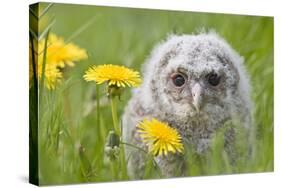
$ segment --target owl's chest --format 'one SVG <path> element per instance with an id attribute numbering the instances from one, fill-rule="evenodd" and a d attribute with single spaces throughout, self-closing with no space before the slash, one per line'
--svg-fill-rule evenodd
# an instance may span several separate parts
<path id="1" fill-rule="evenodd" d="M 191 146 L 195 149 L 197 153 L 202 153 L 208 150 L 214 136 L 218 130 L 219 129 L 223 126 L 225 121 L 216 122 L 209 119 L 207 118 L 201 117 L 199 118 L 194 119 L 190 120 L 182 121 L 167 120 L 171 126 L 178 130 L 178 131 L 182 137 L 184 144 Z"/>
<path id="2" fill-rule="evenodd" d="M 138 120 L 145 118 L 155 118 L 159 120 L 167 123 L 178 131 L 182 138 L 184 143 L 190 145 L 194 147 L 199 154 L 207 150 L 213 137 L 217 130 L 223 126 L 225 122 L 229 119 L 229 116 L 223 115 L 218 116 L 214 113 L 204 113 L 195 115 L 179 116 L 174 113 L 166 113 L 158 108 L 142 108 L 140 103 L 137 104 L 139 105 L 135 104 L 133 108 Z"/>

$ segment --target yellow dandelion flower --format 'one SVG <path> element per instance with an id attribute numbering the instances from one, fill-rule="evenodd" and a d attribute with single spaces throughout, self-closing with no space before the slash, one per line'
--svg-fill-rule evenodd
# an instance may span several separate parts
<path id="1" fill-rule="evenodd" d="M 65 44 L 63 38 L 58 37 L 54 34 L 50 34 L 48 41 L 46 53 L 46 58 L 45 71 L 44 73 L 45 77 L 45 81 L 44 83 L 48 89 L 55 89 L 56 85 L 62 80 L 63 75 L 60 69 L 65 67 L 65 65 L 74 66 L 74 62 L 75 62 L 88 58 L 86 50 L 80 48 L 72 43 Z M 35 47 L 35 61 L 37 78 L 40 80 L 42 77 L 43 58 L 44 50 L 45 39 L 43 39 L 38 42 L 38 47 L 36 42 L 34 42 Z M 29 75 L 30 85 L 31 87 L 33 76 L 31 51 L 30 47 L 29 63 L 30 61 Z"/>
<path id="2" fill-rule="evenodd" d="M 48 64 L 51 64 L 62 68 L 66 66 L 64 65 L 74 66 L 74 63 L 81 60 L 88 58 L 86 50 L 79 47 L 72 43 L 68 43 L 68 44 L 65 43 L 63 38 L 59 37 L 54 34 L 50 34 L 50 35 L 48 39 L 46 60 Z M 43 55 L 45 40 L 41 40 L 39 43 L 38 47 L 39 55 L 39 62 L 43 62 Z"/>
<path id="3" fill-rule="evenodd" d="M 84 75 L 84 79 L 87 81 L 94 81 L 98 84 L 101 84 L 107 81 L 109 86 L 126 87 L 126 86 L 131 87 L 138 87 L 141 82 L 141 80 L 139 72 L 135 71 L 132 70 L 123 66 L 108 64 L 106 65 L 94 66 L 88 69 Z"/>
<path id="4" fill-rule="evenodd" d="M 58 83 L 61 82 L 62 77 L 63 77 L 62 73 L 57 67 L 48 65 L 48 66 L 45 67 L 45 73 L 44 71 L 45 77 L 45 83 L 47 88 L 51 90 L 55 88 Z M 42 66 L 41 63 L 38 67 L 39 80 L 42 76 Z"/>
<path id="5" fill-rule="evenodd" d="M 168 124 L 158 121 L 159 120 L 153 118 L 152 120 L 145 119 L 137 125 L 138 131 L 138 132 L 144 143 L 148 145 L 149 149 L 149 151 L 153 153 L 152 154 L 156 156 L 160 155 L 167 155 L 169 151 L 170 152 L 174 153 L 179 152 L 183 152 L 184 148 L 182 142 L 181 137 L 177 131 L 175 130 L 177 129 L 171 128 Z"/>

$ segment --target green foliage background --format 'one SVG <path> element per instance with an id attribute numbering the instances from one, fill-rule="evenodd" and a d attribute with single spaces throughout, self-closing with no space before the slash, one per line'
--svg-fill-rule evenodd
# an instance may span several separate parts
<path id="1" fill-rule="evenodd" d="M 104 144 L 107 133 L 113 127 L 109 102 L 105 96 L 105 88 L 100 87 L 101 109 L 100 127 L 97 126 L 96 106 L 96 87 L 94 83 L 86 83 L 82 77 L 86 69 L 91 65 L 106 64 L 106 63 L 121 64 L 140 71 L 143 63 L 148 56 L 154 45 L 166 38 L 169 33 L 190 34 L 203 29 L 208 30 L 213 29 L 230 43 L 245 59 L 246 66 L 252 80 L 252 98 L 254 102 L 253 115 L 254 119 L 251 139 L 253 146 L 253 155 L 250 159 L 241 157 L 235 166 L 231 166 L 223 150 L 222 133 L 218 134 L 214 141 L 212 152 L 209 156 L 203 158 L 194 154 L 190 154 L 188 163 L 190 176 L 271 171 L 273 170 L 273 94 L 274 90 L 273 79 L 273 18 L 269 17 L 247 16 L 186 12 L 136 9 L 55 4 L 42 19 L 42 23 L 47 23 L 52 16 L 56 19 L 50 31 L 88 50 L 89 56 L 88 60 L 77 62 L 75 67 L 64 69 L 64 80 L 53 92 L 45 89 L 40 101 L 38 136 L 39 140 L 39 177 L 41 185 L 122 180 L 127 180 L 127 176 L 114 177 L 109 164 L 104 158 Z M 118 105 L 118 113 L 120 117 L 130 96 L 130 90 L 127 89 Z M 153 168 L 148 168 L 145 178 L 158 178 L 157 174 Z M 243 139 L 238 139 L 238 149 L 240 154 L 246 152 L 243 146 Z M 42 8 L 47 7 L 47 3 L 39 3 Z M 83 27 L 91 22 L 84 30 Z"/>

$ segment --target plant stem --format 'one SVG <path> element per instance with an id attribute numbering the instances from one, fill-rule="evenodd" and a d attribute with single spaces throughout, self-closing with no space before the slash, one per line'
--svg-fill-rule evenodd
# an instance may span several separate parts
<path id="1" fill-rule="evenodd" d="M 112 115 L 114 129 L 117 135 L 118 134 L 120 137 L 120 129 L 118 125 L 118 121 L 116 107 L 116 98 L 114 96 L 110 96 L 111 105 Z"/>
<path id="2" fill-rule="evenodd" d="M 125 145 L 126 145 L 139 150 L 145 153 L 146 154 L 148 154 L 147 151 L 146 151 L 143 149 L 139 147 L 129 143 L 123 142 L 119 143 Z"/>
<path id="3" fill-rule="evenodd" d="M 129 143 L 124 142 L 120 142 L 120 144 L 126 145 L 138 150 L 142 151 L 143 152 L 149 156 L 153 162 L 153 164 L 157 170 L 157 172 L 160 178 L 162 177 L 161 171 L 153 156 L 151 155 L 145 150 L 139 147 Z"/>
<path id="4" fill-rule="evenodd" d="M 116 161 L 112 161 L 110 165 L 112 174 L 113 175 L 112 180 L 114 181 L 118 180 L 118 170 Z"/>
<path id="5" fill-rule="evenodd" d="M 97 125 L 97 130 L 99 139 L 101 138 L 102 132 L 101 134 L 100 121 L 100 102 L 99 91 L 99 87 L 97 83 L 96 86 L 96 110 L 97 122 L 96 127 Z"/>
<path id="6" fill-rule="evenodd" d="M 116 97 L 112 96 L 110 96 L 111 104 L 112 115 L 114 128 L 115 131 L 118 136 L 122 137 L 121 132 L 119 125 L 118 116 L 117 118 L 116 101 Z M 122 146 L 120 146 L 120 159 L 122 174 L 122 178 L 123 180 L 127 178 L 127 169 L 126 165 L 125 156 L 124 147 Z"/>
<path id="7" fill-rule="evenodd" d="M 125 155 L 124 147 L 122 144 L 120 147 L 120 156 L 121 162 L 122 176 L 122 180 L 128 179 L 127 173 L 127 169 Z"/>

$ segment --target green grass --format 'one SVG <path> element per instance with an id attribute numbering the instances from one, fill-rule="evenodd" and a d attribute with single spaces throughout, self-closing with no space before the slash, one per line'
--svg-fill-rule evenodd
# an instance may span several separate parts
<path id="1" fill-rule="evenodd" d="M 105 90 L 104 86 L 99 87 L 100 108 L 99 113 L 101 117 L 97 121 L 96 100 L 96 84 L 85 82 L 82 77 L 88 66 L 108 63 L 125 65 L 134 69 L 139 70 L 155 44 L 164 39 L 169 33 L 190 34 L 202 29 L 208 30 L 213 29 L 230 43 L 245 59 L 246 66 L 252 80 L 252 97 L 254 104 L 253 116 L 255 120 L 253 124 L 253 130 L 250 137 L 253 144 L 253 154 L 250 159 L 241 157 L 235 166 L 231 166 L 223 150 L 221 132 L 214 140 L 211 153 L 204 158 L 191 153 L 189 163 L 189 176 L 271 171 L 273 170 L 273 40 L 273 18 L 219 14 L 166 11 L 86 6 L 56 4 L 49 9 L 45 16 L 56 19 L 50 31 L 67 39 L 87 22 L 93 18 L 92 24 L 72 38 L 71 41 L 83 48 L 87 49 L 89 56 L 88 60 L 77 62 L 75 67 L 64 69 L 64 80 L 56 90 L 50 91 L 46 88 L 40 99 L 38 136 L 39 140 L 39 173 L 40 185 L 89 182 L 97 182 L 128 179 L 117 170 L 117 176 L 104 156 L 104 145 L 108 132 L 113 129 L 110 106 L 110 102 L 105 96 Z M 119 118 L 130 96 L 129 88 L 122 96 L 117 106 Z M 146 178 L 158 178 L 157 171 L 151 167 L 151 160 L 146 167 Z M 237 142 L 239 153 L 243 156 L 243 138 Z"/>

